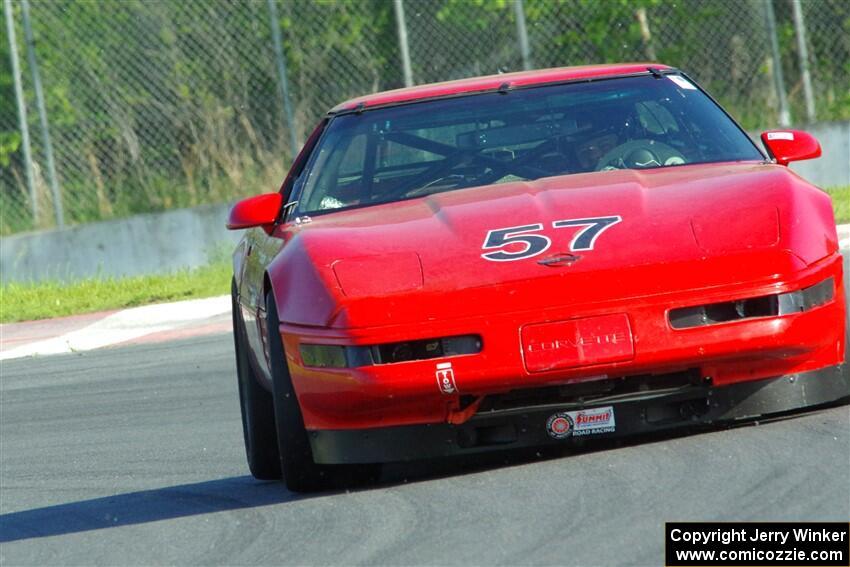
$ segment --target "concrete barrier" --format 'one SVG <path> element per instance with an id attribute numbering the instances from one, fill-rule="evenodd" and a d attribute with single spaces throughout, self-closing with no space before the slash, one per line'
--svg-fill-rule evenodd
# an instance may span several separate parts
<path id="1" fill-rule="evenodd" d="M 21 281 L 37 281 L 51 279 L 69 280 L 95 276 L 120 276 L 171 272 L 179 269 L 196 267 L 206 264 L 212 255 L 232 247 L 241 235 L 225 230 L 224 224 L 229 205 L 212 205 L 187 209 L 140 215 L 129 218 L 94 223 L 57 230 L 18 234 L 0 238 L 0 282 Z M 792 168 L 805 178 L 822 187 L 850 185 L 850 122 L 813 124 L 805 129 L 820 139 L 824 154 L 820 159 L 793 164 Z M 759 144 L 758 133 L 750 133 Z"/>
<path id="2" fill-rule="evenodd" d="M 5 283 L 12 281 L 69 280 L 95 276 L 123 276 L 169 272 L 184 268 L 198 267 L 207 264 L 211 257 L 233 247 L 240 235 L 226 230 L 224 225 L 229 205 L 209 205 L 160 213 L 144 214 L 128 218 L 98 222 L 63 229 L 11 235 L 0 239 L 0 282 Z"/>

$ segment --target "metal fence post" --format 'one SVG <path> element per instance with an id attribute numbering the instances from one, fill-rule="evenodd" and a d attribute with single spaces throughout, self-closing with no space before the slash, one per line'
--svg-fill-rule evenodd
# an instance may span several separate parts
<path id="1" fill-rule="evenodd" d="M 532 66 L 525 14 L 524 5 L 524 0 L 514 0 L 514 6 L 517 29 L 519 44 L 522 60 L 524 70 L 530 70 Z"/>
<path id="2" fill-rule="evenodd" d="M 770 37 L 773 63 L 773 75 L 776 91 L 779 101 L 779 122 L 780 126 L 787 127 L 791 125 L 791 118 L 786 95 L 780 52 L 777 35 L 774 10 L 772 5 L 773 0 L 767 0 L 763 2 L 765 9 L 765 14 L 767 26 L 767 31 Z"/>
<path id="3" fill-rule="evenodd" d="M 394 6 L 397 26 L 399 46 L 402 63 L 402 67 L 405 87 L 409 87 L 413 85 L 413 81 L 406 24 L 404 12 L 403 0 L 394 0 Z"/>
<path id="4" fill-rule="evenodd" d="M 273 42 L 276 61 L 279 79 L 279 84 L 283 101 L 284 111 L 290 135 L 290 140 L 292 156 L 293 162 L 297 156 L 299 149 L 296 135 L 294 117 L 288 87 L 287 75 L 285 59 L 283 52 L 280 31 L 280 24 L 276 4 L 276 0 L 268 0 L 268 5 Z"/>
<path id="5" fill-rule="evenodd" d="M 22 141 L 26 179 L 31 202 L 31 207 L 34 225 L 38 225 L 39 210 L 38 201 L 35 187 L 32 158 L 26 107 L 22 85 L 20 65 L 14 26 L 13 14 L 11 0 L 4 0 L 4 7 L 12 68 L 15 93 Z"/>
<path id="6" fill-rule="evenodd" d="M 639 25 L 642 39 L 646 54 L 650 61 L 656 61 L 657 59 L 656 53 L 652 42 L 652 38 L 646 9 L 645 7 L 641 7 L 636 10 L 636 15 Z"/>
<path id="7" fill-rule="evenodd" d="M 793 12 L 793 16 L 798 47 L 798 51 L 806 110 L 808 124 L 816 121 L 816 111 L 813 93 L 810 70 L 804 18 L 800 0 L 792 0 Z"/>
<path id="8" fill-rule="evenodd" d="M 28 54 L 28 61 L 31 71 L 39 116 L 46 161 L 48 177 L 51 189 L 55 217 L 58 228 L 64 228 L 64 215 L 62 198 L 57 178 L 48 121 L 40 75 L 37 63 L 29 9 L 29 0 L 21 0 L 23 23 Z"/>

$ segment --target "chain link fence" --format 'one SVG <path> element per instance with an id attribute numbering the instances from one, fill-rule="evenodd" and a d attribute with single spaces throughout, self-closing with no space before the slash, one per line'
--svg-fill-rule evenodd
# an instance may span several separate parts
<path id="1" fill-rule="evenodd" d="M 294 150 L 328 108 L 352 96 L 406 85 L 400 38 L 406 35 L 411 83 L 416 84 L 522 69 L 621 61 L 656 60 L 682 68 L 707 88 L 748 128 L 776 126 L 788 116 L 794 121 L 850 119 L 850 3 L 846 0 L 466 0 L 369 0 L 325 2 L 300 0 L 199 0 L 182 2 L 143 0 L 3 0 L 5 18 L 0 46 L 0 235 L 228 200 L 277 187 Z M 16 93 L 15 60 L 32 156 L 28 159 Z M 807 101 L 806 76 L 813 88 Z"/>

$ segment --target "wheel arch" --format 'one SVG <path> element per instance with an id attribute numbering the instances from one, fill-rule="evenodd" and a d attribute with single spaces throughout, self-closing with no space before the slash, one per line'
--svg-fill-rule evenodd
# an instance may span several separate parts
<path id="1" fill-rule="evenodd" d="M 317 327 L 328 326 L 338 307 L 338 299 L 335 294 L 333 275 L 322 272 L 327 268 L 317 266 L 299 239 L 293 239 L 280 254 L 269 263 L 264 274 L 263 283 L 263 298 L 271 291 L 275 300 L 278 318 L 281 323 Z"/>

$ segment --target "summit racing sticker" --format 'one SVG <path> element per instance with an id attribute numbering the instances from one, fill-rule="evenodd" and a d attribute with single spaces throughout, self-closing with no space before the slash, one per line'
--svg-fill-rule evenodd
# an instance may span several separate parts
<path id="1" fill-rule="evenodd" d="M 550 416 L 547 420 L 546 426 L 547 432 L 553 439 L 563 439 L 571 437 L 609 433 L 615 432 L 616 427 L 613 406 L 557 413 Z"/>

